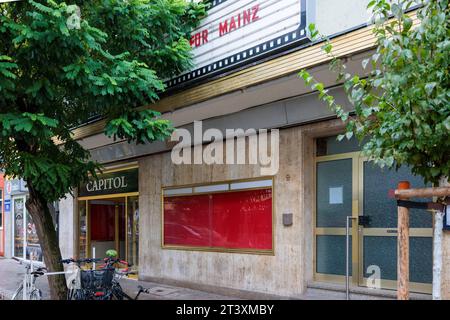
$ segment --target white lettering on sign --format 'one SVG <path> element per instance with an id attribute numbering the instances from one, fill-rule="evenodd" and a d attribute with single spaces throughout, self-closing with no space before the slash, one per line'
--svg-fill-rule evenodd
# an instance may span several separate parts
<path id="1" fill-rule="evenodd" d="M 100 179 L 97 181 L 93 181 L 89 182 L 86 186 L 86 190 L 89 192 L 108 190 L 125 188 L 129 186 L 128 185 L 125 180 L 125 176 L 121 176 L 121 177 L 110 178 Z"/>
<path id="2" fill-rule="evenodd" d="M 187 81 L 191 81 L 210 73 L 217 72 L 223 69 L 241 65 L 247 61 L 295 42 L 307 41 L 306 32 L 306 0 L 224 0 L 212 7 L 197 29 L 192 32 L 190 43 L 192 48 L 195 69 L 168 81 L 168 87 Z"/>

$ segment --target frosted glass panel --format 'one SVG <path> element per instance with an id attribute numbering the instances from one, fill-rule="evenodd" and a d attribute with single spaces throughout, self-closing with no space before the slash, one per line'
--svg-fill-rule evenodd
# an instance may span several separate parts
<path id="1" fill-rule="evenodd" d="M 364 239 L 364 276 L 367 277 L 367 268 L 371 265 L 379 266 L 381 270 L 381 278 L 388 280 L 397 280 L 397 237 L 384 237 L 366 236 Z M 431 283 L 432 281 L 432 238 L 412 237 L 410 239 L 410 282 Z"/>
<path id="2" fill-rule="evenodd" d="M 397 172 L 393 170 L 382 169 L 372 163 L 364 162 L 364 215 L 369 215 L 371 219 L 369 227 L 374 228 L 397 228 L 397 207 L 395 199 L 389 198 L 388 195 L 390 189 L 396 189 L 398 182 L 408 180 L 414 188 L 420 188 L 425 186 L 422 179 L 411 174 L 409 169 L 405 167 L 400 168 Z M 410 209 L 410 228 L 432 228 L 432 217 L 430 213 L 424 210 Z M 429 199 L 419 199 L 416 201 L 432 201 Z"/>
<path id="3" fill-rule="evenodd" d="M 346 275 L 346 236 L 324 235 L 316 237 L 316 272 L 321 273 L 339 275 Z M 351 266 L 352 262 L 351 251 L 352 242 L 350 236 L 350 275 L 352 271 Z"/>
<path id="4" fill-rule="evenodd" d="M 345 159 L 335 161 L 321 162 L 317 164 L 317 227 L 345 227 L 346 223 L 346 217 L 352 214 L 352 159 Z"/>

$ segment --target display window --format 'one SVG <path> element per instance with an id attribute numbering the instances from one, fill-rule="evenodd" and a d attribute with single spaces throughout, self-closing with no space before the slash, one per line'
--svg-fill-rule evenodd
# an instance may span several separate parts
<path id="1" fill-rule="evenodd" d="M 169 249 L 193 249 L 217 251 L 230 251 L 262 253 L 273 253 L 273 180 L 268 178 L 263 180 L 240 181 L 185 187 L 177 187 L 163 188 L 163 247 Z"/>

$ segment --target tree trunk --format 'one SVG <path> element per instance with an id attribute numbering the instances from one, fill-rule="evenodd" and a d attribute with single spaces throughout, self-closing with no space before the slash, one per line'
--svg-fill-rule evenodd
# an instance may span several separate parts
<path id="1" fill-rule="evenodd" d="M 36 227 L 36 231 L 38 236 L 42 251 L 45 264 L 49 272 L 60 272 L 65 271 L 61 262 L 61 255 L 54 223 L 49 209 L 48 204 L 44 197 L 35 190 L 30 182 L 27 181 L 27 185 L 29 190 L 29 198 L 26 203 L 26 207 L 31 216 Z M 52 300 L 65 300 L 66 298 L 67 288 L 64 275 L 47 276 L 50 290 L 50 296 Z"/>

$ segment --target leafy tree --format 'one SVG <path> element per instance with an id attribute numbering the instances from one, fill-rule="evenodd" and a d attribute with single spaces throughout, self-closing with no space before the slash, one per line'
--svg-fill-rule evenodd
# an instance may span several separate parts
<path id="1" fill-rule="evenodd" d="M 357 137 L 363 144 L 363 152 L 373 161 L 381 166 L 400 168 L 403 164 L 409 166 L 414 174 L 422 176 L 426 182 L 438 184 L 441 179 L 450 176 L 450 90 L 449 68 L 450 56 L 449 0 L 424 1 L 400 0 L 394 1 L 374 0 L 369 2 L 368 7 L 373 9 L 374 25 L 373 31 L 376 38 L 376 51 L 362 63 L 367 74 L 363 76 L 347 74 L 345 64 L 333 54 L 332 43 L 326 39 L 322 48 L 331 58 L 330 68 L 338 73 L 338 81 L 343 81 L 345 89 L 354 108 L 353 112 L 346 112 L 329 93 L 322 83 L 316 81 L 306 70 L 302 70 L 299 75 L 306 83 L 319 92 L 319 96 L 337 115 L 346 125 L 346 133 L 338 139 Z M 406 13 L 414 5 L 421 5 L 417 12 L 418 23 L 416 26 L 410 15 Z M 322 38 L 314 25 L 310 25 L 309 30 L 313 39 Z"/>
<path id="2" fill-rule="evenodd" d="M 171 124 L 154 111 L 136 107 L 152 104 L 165 89 L 163 80 L 191 67 L 191 56 L 189 42 L 190 31 L 205 13 L 205 4 L 188 3 L 184 0 L 110 0 L 72 1 L 70 5 L 63 1 L 49 0 L 30 0 L 0 4 L 0 150 L 1 168 L 8 176 L 25 179 L 29 190 L 29 196 L 26 206 L 33 219 L 41 245 L 46 266 L 53 271 L 62 271 L 61 256 L 48 204 L 63 197 L 81 183 L 87 181 L 89 174 L 95 175 L 100 166 L 90 159 L 89 152 L 71 137 L 71 129 L 88 121 L 93 115 L 108 119 L 105 132 L 108 136 L 138 143 L 145 143 L 166 138 L 172 131 Z M 52 299 L 64 299 L 66 290 L 64 276 L 48 277 Z"/>

